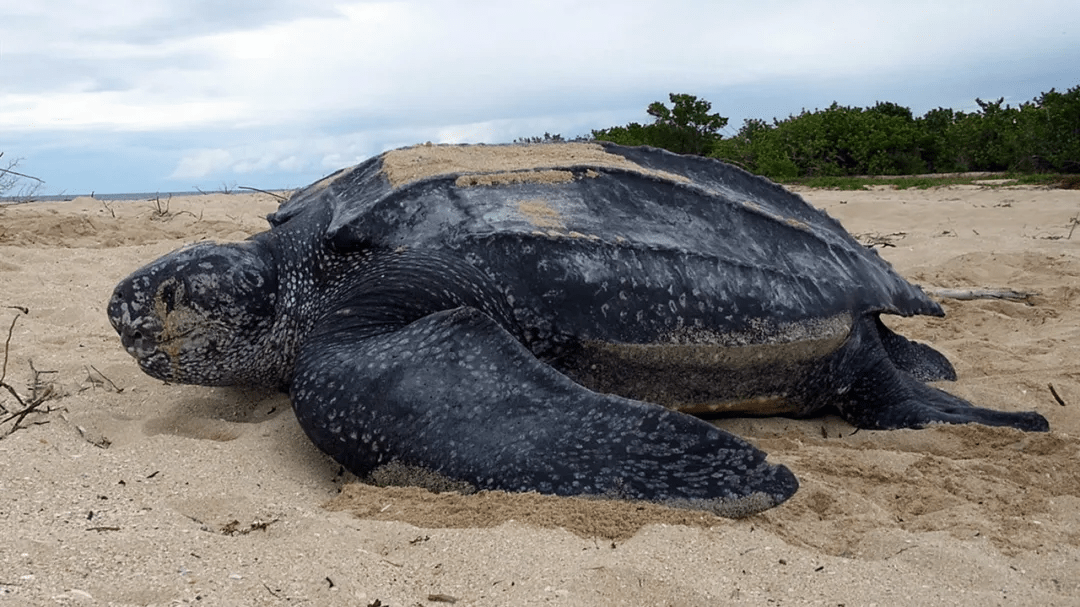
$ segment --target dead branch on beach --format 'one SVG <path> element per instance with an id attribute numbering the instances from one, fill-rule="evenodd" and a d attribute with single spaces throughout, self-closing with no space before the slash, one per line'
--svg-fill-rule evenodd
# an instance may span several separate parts
<path id="1" fill-rule="evenodd" d="M 190 211 L 185 210 L 173 212 L 170 209 L 172 195 L 170 193 L 163 202 L 159 194 L 149 201 L 154 204 L 154 212 L 151 219 L 164 221 L 168 221 L 181 214 L 186 214 L 198 220 L 202 219 L 201 212 L 198 217 Z"/>
<path id="2" fill-rule="evenodd" d="M 17 188 L 23 180 L 31 180 L 37 183 L 29 184 L 22 183 L 17 194 L 8 198 L 12 202 L 21 203 L 33 201 L 38 190 L 45 182 L 34 176 L 22 173 L 14 170 L 22 160 L 16 159 L 8 162 L 6 167 L 0 167 L 0 196 L 6 196 Z M 1 158 L 4 152 L 0 152 Z"/>
<path id="3" fill-rule="evenodd" d="M 883 248 L 890 247 L 895 247 L 895 241 L 905 238 L 907 234 L 906 232 L 896 232 L 885 234 L 876 232 L 871 233 L 855 234 L 854 236 L 859 243 L 868 248 L 873 248 L 876 246 Z"/>
<path id="4" fill-rule="evenodd" d="M 966 300 L 989 299 L 996 299 L 1014 301 L 1026 301 L 1039 293 L 1028 291 L 1019 291 L 1011 289 L 987 289 L 983 288 L 965 289 L 958 289 L 934 287 L 923 287 L 924 292 L 933 296 L 945 299 Z"/>
<path id="5" fill-rule="evenodd" d="M 156 195 L 153 199 L 149 200 L 154 204 L 154 218 L 159 219 L 166 219 L 171 218 L 172 214 L 170 211 L 170 207 L 172 195 L 170 193 L 164 201 L 161 200 L 160 195 Z"/>
<path id="6" fill-rule="evenodd" d="M 287 196 L 282 195 L 277 193 L 248 186 L 238 186 L 238 189 L 248 190 L 257 192 L 269 195 L 273 197 L 278 200 L 283 202 L 287 200 Z"/>
<path id="7" fill-rule="evenodd" d="M 0 168 L 0 174 L 5 174 L 36 181 L 43 184 L 44 181 L 36 177 L 18 172 L 14 171 L 13 167 L 18 165 L 19 161 L 15 160 L 6 168 Z M 5 152 L 0 152 L 0 156 L 1 158 Z"/>
<path id="8" fill-rule="evenodd" d="M 124 388 L 120 387 L 93 365 L 84 365 L 87 375 L 87 377 L 79 389 L 79 393 L 88 389 L 96 389 L 100 387 L 104 389 L 118 393 L 124 392 Z"/>
<path id="9" fill-rule="evenodd" d="M 1048 387 L 1052 395 L 1057 403 L 1061 406 L 1067 406 L 1063 398 L 1060 396 L 1052 383 L 1047 383 Z"/>
<path id="10" fill-rule="evenodd" d="M 1071 240 L 1071 239 L 1076 228 L 1080 223 L 1080 213 L 1069 218 L 1065 227 L 1069 228 L 1067 235 L 1055 234 L 1048 234 L 1044 232 L 1027 237 L 1036 239 L 1047 240 Z"/>
<path id="11" fill-rule="evenodd" d="M 14 422 L 7 432 L 0 434 L 0 439 L 18 430 L 30 414 L 39 411 L 46 401 L 59 397 L 54 382 L 44 381 L 43 377 L 57 372 L 36 369 L 31 361 L 28 361 L 32 374 L 31 387 L 31 394 L 25 398 L 12 386 L 6 382 L 6 373 L 9 356 L 10 344 L 15 326 L 20 315 L 30 313 L 27 308 L 20 306 L 6 306 L 18 311 L 9 326 L 4 345 L 3 360 L 0 364 L 0 387 L 13 396 L 19 406 L 19 410 L 13 411 L 0 403 L 0 414 L 5 415 L 0 421 L 0 427 L 9 422 Z M 50 412 L 47 408 L 41 412 Z"/>

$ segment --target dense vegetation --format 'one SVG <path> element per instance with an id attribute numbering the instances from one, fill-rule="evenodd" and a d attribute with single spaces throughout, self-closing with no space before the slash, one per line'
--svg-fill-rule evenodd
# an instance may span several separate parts
<path id="1" fill-rule="evenodd" d="M 710 114 L 711 103 L 686 94 L 670 94 L 669 98 L 673 105 L 670 109 L 661 102 L 655 102 L 649 105 L 646 112 L 655 119 L 652 124 L 631 123 L 625 126 L 592 131 L 593 138 L 628 145 L 648 145 L 683 154 L 710 155 L 721 141 L 720 129 L 727 125 L 728 119 L 717 114 Z"/>
<path id="2" fill-rule="evenodd" d="M 711 112 L 711 104 L 692 95 L 671 94 L 671 109 L 660 102 L 651 103 L 646 111 L 655 120 L 649 125 L 634 123 L 591 132 L 594 138 L 629 145 L 650 145 L 678 152 L 716 157 L 778 180 L 859 175 L 905 175 L 948 172 L 989 171 L 1080 173 L 1080 85 L 1060 94 L 1053 89 L 1018 107 L 1003 105 L 1004 98 L 993 101 L 976 100 L 981 110 L 971 113 L 939 108 L 916 118 L 908 108 L 885 101 L 867 109 L 834 104 L 823 110 L 808 111 L 769 123 L 760 119 L 747 119 L 734 137 L 723 139 L 719 132 L 729 120 Z"/>

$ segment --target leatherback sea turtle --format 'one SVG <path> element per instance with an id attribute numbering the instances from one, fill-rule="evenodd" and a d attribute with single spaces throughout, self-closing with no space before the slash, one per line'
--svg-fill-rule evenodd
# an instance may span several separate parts
<path id="1" fill-rule="evenodd" d="M 299 191 L 268 218 L 272 229 L 235 244 L 201 243 L 178 250 L 137 271 L 118 285 L 107 309 L 112 323 L 145 373 L 173 383 L 274 385 L 289 390 L 299 423 L 318 447 L 362 478 L 392 467 L 471 488 L 642 499 L 738 516 L 775 506 L 794 494 L 799 483 L 786 467 L 767 463 L 763 452 L 691 414 L 809 415 L 828 406 L 859 428 L 887 429 L 970 422 L 1046 431 L 1048 422 L 1035 412 L 1003 412 L 979 408 L 922 382 L 955 377 L 944 355 L 891 332 L 879 319 L 880 313 L 943 315 L 940 306 L 895 273 L 876 253 L 860 245 L 833 219 L 777 185 L 715 160 L 597 142 L 531 146 L 421 146 L 388 152 Z"/>

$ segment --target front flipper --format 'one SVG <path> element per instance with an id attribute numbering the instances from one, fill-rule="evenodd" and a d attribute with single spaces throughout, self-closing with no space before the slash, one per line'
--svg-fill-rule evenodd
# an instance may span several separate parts
<path id="1" fill-rule="evenodd" d="M 490 318 L 470 307 L 434 313 L 392 332 L 365 337 L 348 330 L 338 333 L 325 326 L 306 341 L 299 356 L 292 392 L 294 407 L 301 425 L 317 446 L 361 478 L 389 463 L 424 468 L 452 480 L 468 482 L 477 488 L 636 499 L 711 511 L 724 516 L 744 516 L 775 506 L 790 497 L 799 485 L 788 468 L 767 464 L 763 452 L 703 421 L 650 404 L 589 391 L 536 359 L 528 350 Z"/>

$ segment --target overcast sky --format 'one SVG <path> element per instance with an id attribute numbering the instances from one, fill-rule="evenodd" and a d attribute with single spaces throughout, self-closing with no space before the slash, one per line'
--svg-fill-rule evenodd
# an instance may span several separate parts
<path id="1" fill-rule="evenodd" d="M 918 116 L 937 106 L 974 111 L 976 97 L 1018 104 L 1054 87 L 1061 91 L 1080 84 L 1080 13 L 1074 0 L 882 1 L 832 2 L 809 1 L 629 0 L 409 0 L 394 2 L 291 0 L 0 0 L 0 162 L 21 157 L 19 170 L 45 179 L 44 193 L 166 192 L 243 185 L 265 188 L 296 187 L 387 149 L 419 142 L 501 142 L 548 132 L 571 136 L 631 121 L 648 122 L 644 107 L 674 91 L 711 100 L 714 110 L 731 119 L 726 134 L 735 134 L 745 117 L 770 119 L 838 103 L 866 107 L 881 99 L 910 107 Z"/>

